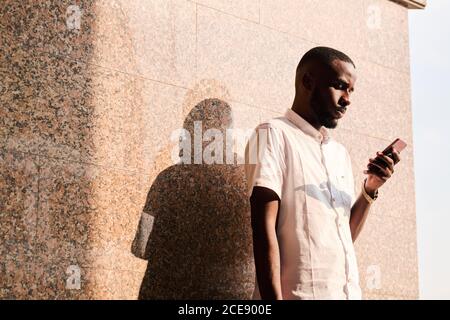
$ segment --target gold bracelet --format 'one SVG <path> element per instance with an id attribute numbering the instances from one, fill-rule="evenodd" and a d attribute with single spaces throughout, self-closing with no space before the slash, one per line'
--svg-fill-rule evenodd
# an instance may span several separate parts
<path id="1" fill-rule="evenodd" d="M 365 185 L 366 179 L 365 179 L 362 184 L 362 189 L 361 191 L 364 197 L 367 201 L 370 205 L 371 204 L 377 199 L 378 195 L 378 190 L 375 191 L 373 199 L 370 195 L 368 195 L 365 189 Z"/>

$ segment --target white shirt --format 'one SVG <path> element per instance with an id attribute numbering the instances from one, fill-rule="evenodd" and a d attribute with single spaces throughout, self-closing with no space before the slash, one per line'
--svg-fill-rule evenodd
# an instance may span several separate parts
<path id="1" fill-rule="evenodd" d="M 283 117 L 273 119 L 259 125 L 256 133 L 250 139 L 246 149 L 247 160 L 245 167 L 249 198 L 255 185 L 272 189 L 280 198 L 280 204 L 277 229 L 277 236 L 280 252 L 280 264 L 281 286 L 283 299 L 362 299 L 356 258 L 349 225 L 350 211 L 355 200 L 354 183 L 350 157 L 345 147 L 331 138 L 324 126 L 318 131 L 290 108 Z M 256 146 L 258 141 L 262 159 L 249 164 L 249 156 Z M 257 283 L 253 298 L 260 298 Z"/>

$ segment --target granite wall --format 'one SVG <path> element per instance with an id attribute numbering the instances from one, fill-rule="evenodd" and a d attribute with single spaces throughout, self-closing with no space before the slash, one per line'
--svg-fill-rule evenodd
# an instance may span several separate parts
<path id="1" fill-rule="evenodd" d="M 242 171 L 238 165 L 196 166 L 185 170 L 175 167 L 172 158 L 177 142 L 171 136 L 175 129 L 182 128 L 191 112 L 212 98 L 229 107 L 235 128 L 250 129 L 262 121 L 282 114 L 293 101 L 295 68 L 303 53 L 317 45 L 332 46 L 349 54 L 356 63 L 359 75 L 352 105 L 332 135 L 348 148 L 352 157 L 356 189 L 358 193 L 367 159 L 398 136 L 409 143 L 393 179 L 384 186 L 356 246 L 364 298 L 372 299 L 418 298 L 418 269 L 417 257 L 407 9 L 404 5 L 421 1 L 355 0 L 294 0 L 273 1 L 173 0 L 11 1 L 0 2 L 0 240 L 0 299 L 137 299 L 143 279 L 161 289 L 160 298 L 245 298 L 250 296 L 254 279 L 247 203 L 242 188 Z M 151 215 L 154 232 L 148 248 L 155 259 L 147 263 L 130 252 L 142 211 Z M 155 188 L 168 197 L 153 198 Z M 147 279 L 158 272 L 164 273 L 164 278 Z M 150 198 L 158 210 L 146 208 Z M 242 148 L 236 147 L 232 150 L 240 157 Z M 154 292 L 147 297 L 159 297 Z"/>

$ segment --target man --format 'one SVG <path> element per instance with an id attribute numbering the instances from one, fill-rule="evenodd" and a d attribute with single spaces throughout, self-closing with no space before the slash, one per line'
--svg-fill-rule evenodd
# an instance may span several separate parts
<path id="1" fill-rule="evenodd" d="M 296 92 L 292 108 L 287 110 L 284 116 L 269 121 L 258 126 L 246 149 L 247 161 L 257 151 L 262 155 L 260 161 L 246 164 L 246 173 L 251 207 L 254 253 L 257 282 L 253 298 L 272 299 L 362 299 L 356 259 L 353 244 L 361 230 L 368 215 L 371 203 L 377 198 L 378 189 L 394 174 L 394 164 L 400 161 L 398 152 L 394 150 L 392 159 L 378 152 L 375 159 L 369 159 L 368 168 L 364 172 L 367 176 L 363 183 L 359 197 L 355 198 L 353 177 L 350 157 L 345 147 L 331 138 L 326 128 L 334 129 L 350 105 L 350 97 L 354 89 L 356 78 L 355 66 L 352 60 L 342 52 L 326 47 L 316 47 L 307 52 L 302 58 L 297 68 L 295 84 Z"/>

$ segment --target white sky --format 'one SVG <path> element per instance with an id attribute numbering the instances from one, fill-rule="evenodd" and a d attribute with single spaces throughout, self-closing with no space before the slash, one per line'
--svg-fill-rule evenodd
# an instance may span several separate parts
<path id="1" fill-rule="evenodd" d="M 450 0 L 428 0 L 428 4 L 425 10 L 409 10 L 410 51 L 411 57 L 412 100 L 415 166 L 419 267 L 420 299 L 450 299 L 450 188 L 448 184 L 450 180 L 450 148 L 447 140 L 450 136 L 450 77 L 450 42 Z"/>

